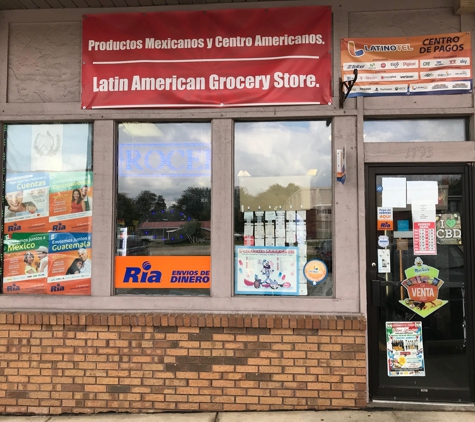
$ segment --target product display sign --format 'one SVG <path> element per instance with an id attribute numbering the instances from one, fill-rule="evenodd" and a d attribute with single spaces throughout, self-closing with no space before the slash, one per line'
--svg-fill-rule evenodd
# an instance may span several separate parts
<path id="1" fill-rule="evenodd" d="M 206 289 L 210 289 L 211 284 L 210 267 L 211 263 L 210 256 L 120 256 L 115 258 L 115 287 L 123 289 L 188 289 L 193 288 Z"/>
<path id="2" fill-rule="evenodd" d="M 425 376 L 425 366 L 422 333 L 422 323 L 419 321 L 411 321 L 407 322 L 386 322 L 386 331 L 388 374 L 389 377 L 411 376 Z"/>
<path id="3" fill-rule="evenodd" d="M 82 108 L 183 107 L 218 107 L 264 105 L 331 104 L 331 51 L 332 47 L 331 8 L 322 6 L 224 10 L 158 12 L 85 15 L 83 19 L 82 58 Z"/>
<path id="4" fill-rule="evenodd" d="M 3 293 L 30 294 L 59 294 L 90 295 L 91 285 L 93 175 L 92 168 L 92 145 L 91 126 L 87 124 L 57 124 L 53 125 L 8 125 L 6 140 L 6 162 L 4 216 L 4 251 Z"/>
<path id="5" fill-rule="evenodd" d="M 235 246 L 235 267 L 236 271 L 235 278 L 235 293 L 240 294 L 279 295 L 299 295 L 299 251 L 298 247 L 257 247 Z"/>
<path id="6" fill-rule="evenodd" d="M 405 270 L 406 279 L 401 282 L 402 286 L 407 290 L 408 298 L 398 301 L 403 305 L 407 307 L 420 316 L 424 318 L 431 314 L 449 302 L 445 300 L 438 299 L 439 290 L 445 282 L 442 279 L 438 278 L 439 270 L 433 267 L 424 264 L 420 257 L 416 257 L 415 262 L 413 266 Z"/>
<path id="7" fill-rule="evenodd" d="M 358 70 L 358 78 L 348 97 L 364 96 L 442 94 L 463 94 L 472 92 L 471 36 L 470 32 L 396 38 L 367 38 L 341 39 L 341 59 L 342 81 L 354 80 L 354 71 Z"/>

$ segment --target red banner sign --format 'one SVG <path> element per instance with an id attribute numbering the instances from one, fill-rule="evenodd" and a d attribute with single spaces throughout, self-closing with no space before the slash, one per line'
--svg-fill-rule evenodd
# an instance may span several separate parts
<path id="1" fill-rule="evenodd" d="M 331 11 L 329 7 L 308 6 L 302 7 L 200 11 L 188 11 L 86 15 L 83 20 L 82 73 L 82 108 L 195 107 L 214 107 L 301 104 L 331 104 Z"/>

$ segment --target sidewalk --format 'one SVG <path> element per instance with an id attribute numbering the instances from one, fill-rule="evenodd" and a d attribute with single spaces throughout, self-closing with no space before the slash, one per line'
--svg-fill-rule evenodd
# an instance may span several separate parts
<path id="1" fill-rule="evenodd" d="M 0 422 L 136 422 L 381 422 L 406 422 L 410 421 L 425 422 L 475 422 L 475 412 L 456 412 L 434 410 L 410 411 L 352 410 L 354 411 L 291 411 L 259 412 L 185 413 L 131 414 L 111 414 L 47 416 L 0 416 Z"/>

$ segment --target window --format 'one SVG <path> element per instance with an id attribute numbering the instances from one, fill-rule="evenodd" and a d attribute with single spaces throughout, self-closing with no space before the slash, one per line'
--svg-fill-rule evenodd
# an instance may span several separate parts
<path id="1" fill-rule="evenodd" d="M 292 122 L 245 122 L 235 124 L 235 219 L 234 223 L 235 259 L 235 294 L 332 296 L 332 159 L 331 127 L 328 121 L 296 121 Z"/>
<path id="2" fill-rule="evenodd" d="M 92 126 L 88 124 L 26 124 L 22 125 L 8 125 L 6 131 L 6 162 L 4 216 L 4 250 L 3 293 L 28 294 L 56 294 L 89 295 L 91 291 L 92 223 L 93 197 L 92 140 Z"/>
<path id="3" fill-rule="evenodd" d="M 415 119 L 393 120 L 369 120 L 364 122 L 364 142 L 413 142 L 430 141 L 434 142 L 441 141 L 464 141 L 468 140 L 467 119 L 461 118 L 450 118 L 446 119 Z"/>
<path id="4" fill-rule="evenodd" d="M 211 196 L 211 125 L 207 123 L 123 123 L 119 125 L 118 154 L 117 234 L 116 247 L 116 271 L 115 278 L 116 294 L 209 295 L 210 287 Z"/>

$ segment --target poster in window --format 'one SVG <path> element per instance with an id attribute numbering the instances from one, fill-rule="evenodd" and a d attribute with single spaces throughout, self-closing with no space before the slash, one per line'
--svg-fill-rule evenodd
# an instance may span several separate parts
<path id="1" fill-rule="evenodd" d="M 236 261 L 235 266 L 235 289 L 237 294 L 282 295 L 298 295 L 299 273 L 299 266 L 298 268 L 299 256 L 298 247 L 278 247 L 274 246 L 262 247 L 257 247 L 235 246 L 235 257 Z"/>
<path id="2" fill-rule="evenodd" d="M 387 360 L 388 377 L 426 376 L 425 369 L 424 352 L 422 336 L 422 321 L 404 321 L 402 322 L 386 322 Z"/>
<path id="3" fill-rule="evenodd" d="M 46 283 L 48 271 L 48 234 L 38 234 L 13 233 L 4 235 L 3 284 L 3 294 L 42 294 L 46 293 Z"/>
<path id="4" fill-rule="evenodd" d="M 49 175 L 43 172 L 33 173 L 21 173 L 7 172 L 5 184 L 5 199 L 4 214 L 5 234 L 10 234 L 16 232 L 47 232 L 49 219 Z"/>
<path id="5" fill-rule="evenodd" d="M 59 250 L 56 241 L 60 233 L 68 239 L 74 239 L 70 252 L 83 262 L 76 265 L 84 268 L 91 256 L 93 176 L 92 169 L 92 133 L 90 124 L 42 124 L 38 125 L 7 125 L 4 218 L 4 268 L 2 293 L 49 294 L 90 294 L 90 271 L 87 277 L 81 276 L 81 288 L 71 288 L 71 283 L 66 283 L 71 277 L 64 279 L 65 274 L 58 274 L 58 265 L 52 266 L 52 259 Z M 69 243 L 59 236 L 63 246 Z M 79 254 L 79 249 L 84 249 L 86 253 Z M 28 269 L 26 277 L 20 274 Z"/>
<path id="6" fill-rule="evenodd" d="M 47 294 L 54 294 L 65 293 L 72 294 L 90 294 L 91 276 L 91 269 L 92 265 L 91 256 L 92 233 L 51 233 L 49 245 L 50 259 L 50 268 L 47 283 Z"/>

